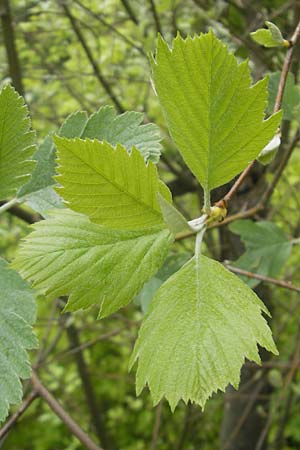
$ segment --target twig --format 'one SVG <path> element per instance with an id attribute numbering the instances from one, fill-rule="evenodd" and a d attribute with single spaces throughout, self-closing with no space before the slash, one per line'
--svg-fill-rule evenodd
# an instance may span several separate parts
<path id="1" fill-rule="evenodd" d="M 149 0 L 151 10 L 154 20 L 157 33 L 158 33 L 162 34 L 162 30 L 159 18 L 156 7 L 154 0 Z"/>
<path id="2" fill-rule="evenodd" d="M 281 287 L 287 289 L 297 292 L 300 292 L 300 287 L 295 286 L 290 283 L 290 282 L 283 280 L 274 279 L 274 278 L 259 274 L 244 270 L 237 267 L 232 266 L 228 264 L 224 264 L 226 268 L 230 270 L 230 271 L 238 274 L 243 275 L 249 278 L 258 280 L 276 285 Z"/>
<path id="3" fill-rule="evenodd" d="M 81 380 L 82 386 L 85 396 L 87 408 L 89 408 L 91 420 L 94 426 L 94 430 L 100 443 L 107 449 L 112 449 L 113 447 L 111 440 L 107 434 L 104 417 L 100 409 L 100 405 L 97 402 L 97 397 L 95 394 L 86 362 L 83 351 L 78 351 L 75 355 L 75 361 L 77 366 L 77 370 Z M 79 333 L 75 325 L 71 324 L 66 329 L 71 348 L 78 348 L 81 346 Z"/>
<path id="4" fill-rule="evenodd" d="M 9 418 L 5 424 L 0 430 L 0 443 L 1 445 L 1 441 L 8 433 L 31 404 L 38 396 L 37 390 L 33 390 L 23 402 L 21 406 L 16 413 L 15 413 Z"/>
<path id="5" fill-rule="evenodd" d="M 289 42 L 290 46 L 288 50 L 284 61 L 280 79 L 278 87 L 277 95 L 275 100 L 274 109 L 274 113 L 278 111 L 280 109 L 283 97 L 285 87 L 288 74 L 290 68 L 295 47 L 300 35 L 300 21 L 299 21 L 293 34 L 292 37 Z"/>
<path id="6" fill-rule="evenodd" d="M 131 20 L 137 25 L 139 24 L 139 20 L 137 18 L 130 5 L 129 0 L 121 0 L 122 5 L 123 3 L 124 8 L 127 12 Z"/>
<path id="7" fill-rule="evenodd" d="M 6 202 L 2 203 L 2 205 L 0 207 L 0 214 L 8 210 L 13 206 L 15 206 L 18 202 L 19 201 L 15 198 L 12 199 Z"/>
<path id="8" fill-rule="evenodd" d="M 14 205 L 16 206 L 11 206 L 8 211 L 10 214 L 15 216 L 28 223 L 28 224 L 32 224 L 40 220 L 41 218 L 38 214 L 34 214 L 27 211 L 21 207 Z M 0 200 L 0 205 L 5 205 L 8 203 L 1 201 Z"/>
<path id="9" fill-rule="evenodd" d="M 128 37 L 124 34 L 119 31 L 115 26 L 103 19 L 102 15 L 94 12 L 89 8 L 83 4 L 78 0 L 74 0 L 74 4 L 75 3 L 79 6 L 91 16 L 102 23 L 103 25 L 112 31 L 116 34 L 129 45 L 137 50 L 141 53 L 141 55 L 147 58 L 147 54 L 144 49 L 144 48 L 136 44 L 132 39 Z"/>
<path id="10" fill-rule="evenodd" d="M 94 443 L 90 438 L 80 427 L 69 415 L 53 396 L 43 385 L 40 381 L 36 374 L 33 371 L 31 379 L 32 383 L 37 393 L 44 399 L 52 410 L 62 421 L 69 429 L 74 436 L 81 442 L 86 449 L 91 450 L 104 450 Z"/>
<path id="11" fill-rule="evenodd" d="M 0 0 L 0 11 L 1 21 L 3 33 L 3 38 L 8 62 L 9 70 L 9 74 L 12 80 L 14 86 L 20 95 L 24 96 L 24 88 L 22 78 L 21 68 L 15 40 L 15 35 L 14 31 L 13 22 L 10 9 L 10 4 L 9 0 Z"/>
<path id="12" fill-rule="evenodd" d="M 162 411 L 162 401 L 160 401 L 155 410 L 155 416 L 154 425 L 152 433 L 152 438 L 150 450 L 156 450 L 158 442 L 160 427 L 161 427 Z"/>
<path id="13" fill-rule="evenodd" d="M 123 106 L 118 99 L 112 90 L 112 88 L 103 75 L 98 64 L 94 58 L 88 45 L 80 29 L 77 24 L 76 20 L 72 14 L 68 6 L 67 5 L 65 0 L 59 0 L 59 4 L 60 3 L 66 15 L 69 20 L 73 30 L 77 37 L 93 69 L 94 73 L 100 84 L 106 92 L 116 107 L 119 113 L 123 113 L 125 110 Z"/>

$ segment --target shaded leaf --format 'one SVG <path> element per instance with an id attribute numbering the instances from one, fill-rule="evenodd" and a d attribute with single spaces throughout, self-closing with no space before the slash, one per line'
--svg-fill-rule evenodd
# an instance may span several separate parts
<path id="1" fill-rule="evenodd" d="M 144 157 L 146 161 L 158 162 L 161 151 L 161 140 L 159 128 L 154 123 L 142 124 L 143 120 L 143 114 L 131 111 L 126 112 L 120 115 L 116 115 L 114 108 L 110 106 L 103 106 L 95 113 L 89 117 L 85 112 L 79 112 L 72 115 L 68 118 L 62 127 L 60 135 L 70 138 L 80 137 L 83 138 L 96 139 L 102 141 L 106 141 L 114 146 L 118 144 L 123 145 L 130 153 L 132 146 L 135 146 L 141 153 Z"/>
<path id="2" fill-rule="evenodd" d="M 37 340 L 33 333 L 31 325 L 35 322 L 36 308 L 33 293 L 29 287 L 14 270 L 9 269 L 7 264 L 4 260 L 0 258 L 0 387 L 0 423 L 4 420 L 8 413 L 10 404 L 17 404 L 21 402 L 22 398 L 22 387 L 20 379 L 30 378 L 31 372 L 30 364 L 26 350 L 32 349 L 37 347 Z"/>
<path id="3" fill-rule="evenodd" d="M 291 252 L 292 244 L 287 238 L 282 230 L 274 223 L 267 221 L 254 222 L 250 220 L 238 220 L 229 225 L 230 230 L 240 236 L 245 245 L 246 249 L 245 253 L 233 264 L 245 270 L 272 277 L 275 277 L 279 275 Z M 254 287 L 260 283 L 260 280 L 250 279 L 246 277 L 241 277 L 249 286 Z"/>

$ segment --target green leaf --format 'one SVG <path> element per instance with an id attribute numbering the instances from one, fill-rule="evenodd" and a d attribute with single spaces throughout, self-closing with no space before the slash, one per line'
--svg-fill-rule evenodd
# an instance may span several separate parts
<path id="1" fill-rule="evenodd" d="M 159 181 L 155 165 L 150 162 L 146 164 L 140 152 L 133 147 L 130 155 L 123 146 L 119 145 L 115 148 L 105 142 L 77 139 L 69 140 L 56 137 L 55 141 L 58 151 L 59 175 L 57 179 L 62 187 L 58 188 L 59 193 L 68 204 L 71 209 L 86 214 L 95 223 L 119 229 L 137 229 L 153 226 L 164 223 L 158 202 L 157 195 L 160 191 L 165 197 L 170 194 L 166 187 Z"/>
<path id="2" fill-rule="evenodd" d="M 295 80 L 293 74 L 289 72 L 287 76 L 283 97 L 282 104 L 281 106 L 283 111 L 283 119 L 286 120 L 298 119 L 300 111 L 300 87 L 295 84 Z M 274 108 L 275 101 L 277 94 L 281 73 L 280 72 L 276 72 L 269 75 L 269 83 L 268 87 L 269 93 L 269 100 L 267 110 L 268 113 L 271 114 Z"/>
<path id="3" fill-rule="evenodd" d="M 275 47 L 289 46 L 289 42 L 284 39 L 279 28 L 271 22 L 267 21 L 265 23 L 268 29 L 259 29 L 254 32 L 250 33 L 251 38 L 256 42 L 261 45 L 268 48 Z"/>
<path id="4" fill-rule="evenodd" d="M 89 117 L 85 112 L 79 112 L 72 115 L 68 118 L 62 127 L 60 135 L 70 138 L 80 137 L 83 138 L 97 139 L 101 141 L 106 141 L 113 146 L 121 143 L 130 153 L 132 146 L 135 146 L 141 153 L 144 157 L 146 161 L 158 162 L 161 151 L 161 140 L 159 128 L 154 123 L 142 124 L 143 118 L 143 113 L 129 111 L 117 116 L 114 108 L 110 106 L 103 106 L 95 113 Z"/>
<path id="5" fill-rule="evenodd" d="M 35 134 L 30 129 L 31 125 L 27 107 L 25 106 L 23 98 L 16 92 L 12 86 L 6 85 L 2 90 L 0 94 L 0 121 L 1 125 L 0 138 L 0 199 L 6 199 L 16 195 L 18 190 L 29 178 L 34 167 L 34 163 L 32 156 L 35 150 Z"/>
<path id="6" fill-rule="evenodd" d="M 166 257 L 169 248 L 173 240 L 172 235 L 165 229 L 157 228 L 140 231 L 111 230 L 90 222 L 87 217 L 68 210 L 61 210 L 56 212 L 54 217 L 40 222 L 34 225 L 35 231 L 28 236 L 20 249 L 13 266 L 17 268 L 25 279 L 32 281 L 35 288 L 50 299 L 59 296 L 69 295 L 69 300 L 65 310 L 73 311 L 87 308 L 94 304 L 99 305 L 100 309 L 99 317 L 104 317 L 127 305 L 137 294 L 141 289 L 144 283 L 154 275 Z"/>
<path id="7" fill-rule="evenodd" d="M 206 192 L 227 182 L 244 169 L 250 161 L 256 159 L 261 150 L 265 147 L 274 135 L 280 121 L 280 113 L 263 121 L 267 97 L 267 82 L 266 78 L 251 86 L 250 72 L 246 61 L 239 66 L 236 57 L 210 32 L 193 38 L 182 39 L 179 35 L 174 39 L 172 50 L 159 36 L 156 58 L 152 60 L 153 77 L 157 94 L 165 115 L 170 132 L 186 163 L 198 179 Z"/>
<path id="8" fill-rule="evenodd" d="M 233 222 L 229 227 L 231 231 L 239 235 L 244 243 L 246 248 L 245 253 L 235 262 L 235 266 L 239 267 L 246 270 L 266 276 L 275 277 L 279 275 L 282 268 L 288 259 L 290 255 L 292 247 L 292 243 L 287 238 L 282 230 L 274 223 L 267 221 L 254 222 L 250 220 L 241 220 Z M 261 282 L 258 280 L 250 279 L 246 277 L 241 277 L 249 286 L 254 287 Z"/>
<path id="9" fill-rule="evenodd" d="M 173 411 L 180 399 L 197 403 L 202 407 L 210 396 L 219 389 L 223 391 L 229 383 L 236 387 L 239 385 L 240 370 L 245 358 L 259 363 L 260 359 L 257 347 L 257 343 L 268 350 L 278 354 L 270 330 L 260 311 L 269 312 L 253 291 L 246 286 L 240 279 L 226 270 L 221 264 L 201 255 L 198 268 L 194 258 L 162 285 L 150 305 L 149 311 L 141 327 L 131 360 L 131 366 L 138 360 L 136 387 L 138 395 L 145 384 L 149 386 L 155 405 L 165 396 Z"/>
<path id="10" fill-rule="evenodd" d="M 0 387 L 0 423 L 7 417 L 10 404 L 17 404 L 21 402 L 22 398 L 22 386 L 19 378 L 25 379 L 30 377 L 31 373 L 30 364 L 26 350 L 36 348 L 37 346 L 37 340 L 33 333 L 31 326 L 35 321 L 36 309 L 33 293 L 29 287 L 14 270 L 9 269 L 6 262 L 0 258 Z"/>

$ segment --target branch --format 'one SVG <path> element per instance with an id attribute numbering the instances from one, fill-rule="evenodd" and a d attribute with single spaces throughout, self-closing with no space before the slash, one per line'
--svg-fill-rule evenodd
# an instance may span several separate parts
<path id="1" fill-rule="evenodd" d="M 110 85 L 105 78 L 102 73 L 98 64 L 94 58 L 90 49 L 80 29 L 77 24 L 76 20 L 72 14 L 69 8 L 64 0 L 59 0 L 59 4 L 60 3 L 65 13 L 71 24 L 73 30 L 82 46 L 83 49 L 93 69 L 94 73 L 100 84 L 106 92 L 116 107 L 119 113 L 123 113 L 125 110 L 123 106 L 118 99 L 114 93 Z"/>
<path id="2" fill-rule="evenodd" d="M 77 367 L 78 372 L 80 377 L 85 395 L 87 405 L 90 411 L 91 420 L 94 424 L 95 432 L 98 438 L 100 443 L 104 445 L 108 449 L 114 448 L 113 447 L 107 434 L 104 423 L 104 419 L 100 411 L 96 402 L 96 398 L 95 394 L 86 363 L 83 351 L 81 350 L 75 353 L 75 359 Z M 66 331 L 72 348 L 78 349 L 81 345 L 78 331 L 75 326 L 72 324 L 66 328 Z"/>
<path id="3" fill-rule="evenodd" d="M 34 389 L 23 402 L 21 406 L 16 413 L 11 416 L 0 430 L 0 447 L 1 445 L 1 441 L 9 432 L 17 422 L 19 419 L 28 408 L 34 400 L 38 397 L 38 393 Z"/>
<path id="4" fill-rule="evenodd" d="M 16 206 L 12 206 L 6 211 L 8 212 L 12 215 L 13 215 L 28 223 L 28 224 L 32 224 L 42 219 L 41 218 L 38 213 L 37 214 L 29 212 L 21 207 L 22 206 L 18 206 L 14 205 Z M 0 201 L 0 207 L 7 204 L 8 203 L 4 201 Z"/>
<path id="5" fill-rule="evenodd" d="M 69 415 L 48 390 L 44 387 L 35 373 L 33 371 L 32 375 L 31 380 L 35 390 L 46 402 L 52 410 L 62 421 L 69 429 L 74 436 L 81 442 L 86 449 L 91 450 L 104 450 L 94 443 L 90 438 L 80 427 Z"/>
<path id="6" fill-rule="evenodd" d="M 143 48 L 135 43 L 132 39 L 128 37 L 124 34 L 119 31 L 115 26 L 108 22 L 104 19 L 103 18 L 101 14 L 98 14 L 92 11 L 78 0 L 74 0 L 74 2 L 91 16 L 102 23 L 102 24 L 116 34 L 129 45 L 134 48 L 140 52 L 142 56 L 146 57 L 148 60 L 147 54 Z"/>
<path id="7" fill-rule="evenodd" d="M 228 264 L 224 264 L 226 268 L 235 273 L 246 276 L 247 277 L 252 279 L 256 279 L 261 281 L 273 284 L 277 286 L 297 292 L 300 292 L 300 287 L 295 286 L 293 285 L 289 282 L 282 280 L 275 279 L 270 277 L 255 273 L 241 269 L 237 267 L 232 266 Z"/>
<path id="8" fill-rule="evenodd" d="M 13 23 L 11 15 L 10 6 L 9 0 L 0 0 L 0 11 L 1 21 L 3 33 L 3 38 L 6 51 L 9 69 L 9 75 L 11 78 L 14 86 L 20 95 L 24 96 L 24 89 L 23 85 L 22 78 L 21 68 L 17 51 L 14 32 Z"/>
<path id="9" fill-rule="evenodd" d="M 149 0 L 150 6 L 150 7 L 154 20 L 157 33 L 163 34 L 159 18 L 156 7 L 154 0 Z"/>
<path id="10" fill-rule="evenodd" d="M 136 16 L 132 9 L 130 4 L 128 0 L 121 0 L 122 5 L 123 3 L 124 8 L 127 12 L 131 20 L 137 25 L 139 25 L 139 21 Z"/>

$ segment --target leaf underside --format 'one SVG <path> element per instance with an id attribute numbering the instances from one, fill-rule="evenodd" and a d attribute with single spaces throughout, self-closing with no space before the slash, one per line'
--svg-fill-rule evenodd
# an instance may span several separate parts
<path id="1" fill-rule="evenodd" d="M 0 387 L 0 423 L 4 420 L 8 413 L 10 404 L 17 404 L 21 402 L 22 398 L 22 386 L 19 378 L 25 379 L 30 377 L 31 373 L 30 364 L 26 350 L 36 348 L 37 346 L 37 340 L 33 333 L 31 326 L 34 323 L 36 311 L 33 293 L 29 287 L 14 270 L 8 269 L 7 264 L 4 260 L 0 258 Z"/>
<path id="2" fill-rule="evenodd" d="M 88 117 L 86 113 L 81 111 L 69 116 L 63 125 L 59 134 L 69 138 L 81 137 L 83 139 L 96 139 L 100 141 L 105 141 L 113 145 L 122 144 L 130 153 L 132 146 L 135 146 L 143 156 L 146 161 L 158 162 L 161 151 L 161 139 L 159 127 L 153 123 L 146 124 L 142 124 L 143 118 L 143 114 L 138 112 L 128 111 L 120 115 L 116 115 L 114 108 L 110 106 L 105 106 L 100 108 L 97 112 Z"/>
<path id="3" fill-rule="evenodd" d="M 80 309 L 85 309 L 95 304 L 100 307 L 99 317 L 104 317 L 114 312 L 129 303 L 141 289 L 144 283 L 154 275 L 164 260 L 166 256 L 173 239 L 168 230 L 159 228 L 137 231 L 111 230 L 90 222 L 87 217 L 68 210 L 57 210 L 54 217 L 34 225 L 35 230 L 27 237 L 20 249 L 13 266 L 17 268 L 25 279 L 32 281 L 35 288 L 50 299 L 60 296 L 69 295 L 69 300 L 65 310 L 74 311 Z"/>
<path id="4" fill-rule="evenodd" d="M 260 311 L 269 312 L 252 290 L 245 285 L 240 279 L 226 270 L 221 264 L 201 255 L 198 267 L 194 258 L 163 284 L 152 301 L 147 315 L 141 327 L 131 360 L 131 366 L 138 359 L 136 382 L 137 393 L 140 393 L 145 384 L 149 386 L 155 405 L 165 396 L 173 411 L 180 399 L 197 403 L 202 407 L 210 396 L 219 389 L 223 391 L 229 383 L 236 387 L 239 385 L 240 370 L 245 358 L 259 363 L 260 359 L 256 343 L 277 354 L 270 330 Z"/>
<path id="5" fill-rule="evenodd" d="M 152 62 L 152 69 L 155 88 L 167 122 L 169 130 L 186 163 L 207 192 L 229 181 L 246 167 L 248 163 L 254 160 L 274 135 L 280 121 L 281 113 L 276 114 L 264 121 L 264 115 L 267 99 L 267 82 L 266 78 L 251 86 L 250 73 L 247 62 L 238 65 L 237 58 L 210 32 L 193 38 L 188 37 L 184 40 L 178 35 L 173 41 L 172 50 L 159 36 L 156 57 Z"/>
<path id="6" fill-rule="evenodd" d="M 8 85 L 2 89 L 0 96 L 0 121 L 1 125 L 0 138 L 0 199 L 6 199 L 16 195 L 18 190 L 30 177 L 35 164 L 32 158 L 35 148 L 35 134 L 30 129 L 31 126 L 27 108 L 22 97 L 16 92 L 12 86 Z"/>
<path id="7" fill-rule="evenodd" d="M 85 214 L 95 223 L 118 229 L 139 229 L 162 224 L 163 220 L 157 197 L 159 192 L 170 201 L 171 196 L 167 188 L 158 178 L 156 166 L 150 162 L 146 164 L 140 152 L 133 147 L 129 155 L 124 146 L 118 145 L 114 148 L 108 143 L 95 140 L 69 139 L 64 139 L 56 137 L 55 141 L 58 151 L 58 169 L 59 175 L 56 177 L 62 187 L 56 188 L 69 207 L 75 211 Z"/>

